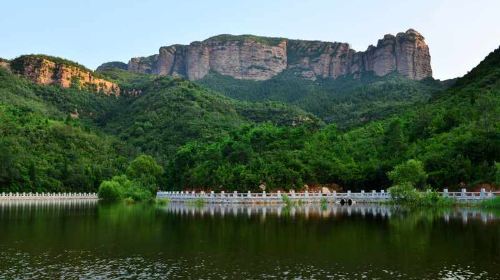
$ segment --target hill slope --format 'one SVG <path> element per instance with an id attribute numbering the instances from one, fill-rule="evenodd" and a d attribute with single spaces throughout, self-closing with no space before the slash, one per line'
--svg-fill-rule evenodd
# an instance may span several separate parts
<path id="1" fill-rule="evenodd" d="M 432 79 L 421 81 L 410 80 L 395 73 L 382 77 L 378 77 L 367 74 L 358 79 L 351 76 L 334 79 L 328 78 L 324 79 L 310 80 L 298 78 L 294 71 L 285 71 L 269 80 L 263 81 L 240 80 L 227 76 L 223 76 L 213 72 L 196 82 L 202 85 L 222 93 L 235 99 L 251 101 L 276 101 L 294 105 L 314 114 L 329 123 L 334 123 L 343 128 L 350 127 L 389 116 L 402 111 L 406 108 L 428 100 L 432 93 L 445 88 L 443 84 Z"/>
<path id="2" fill-rule="evenodd" d="M 431 101 L 384 120 L 373 122 L 346 132 L 340 132 L 333 124 L 319 131 L 291 128 L 280 128 L 268 125 L 239 129 L 217 143 L 210 144 L 190 143 L 179 150 L 169 168 L 173 188 L 207 187 L 226 189 L 255 189 L 260 183 L 266 183 L 271 188 L 300 188 L 304 184 L 325 184 L 336 183 L 350 189 L 378 189 L 388 186 L 387 172 L 398 164 L 412 158 L 423 161 L 432 186 L 438 188 L 449 187 L 453 189 L 461 186 L 495 182 L 500 176 L 499 166 L 495 163 L 500 161 L 500 49 L 497 49 L 466 76 L 458 80 L 455 86 L 434 95 Z"/>
<path id="3" fill-rule="evenodd" d="M 78 92 L 82 95 L 73 102 L 60 101 L 70 99 L 73 91 L 53 87 L 39 86 L 16 76 L 1 68 L 0 70 L 0 192 L 22 191 L 26 192 L 31 191 L 95 191 L 101 181 L 108 178 L 122 169 L 132 152 L 126 148 L 125 144 L 111 137 L 105 135 L 77 120 L 73 120 L 68 116 L 69 112 L 75 110 L 73 106 L 86 97 L 96 96 L 92 93 Z"/>

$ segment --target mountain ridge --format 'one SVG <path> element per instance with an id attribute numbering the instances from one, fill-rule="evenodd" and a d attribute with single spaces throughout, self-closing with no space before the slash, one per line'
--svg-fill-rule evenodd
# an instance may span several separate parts
<path id="1" fill-rule="evenodd" d="M 431 59 L 428 47 L 423 36 L 412 28 L 394 35 L 387 34 L 374 45 L 370 45 L 364 52 L 353 50 L 348 43 L 289 39 L 285 38 L 256 36 L 252 35 L 236 35 L 224 34 L 213 36 L 202 41 L 195 41 L 187 45 L 176 44 L 168 46 L 160 47 L 158 54 L 145 57 L 137 57 L 131 58 L 127 65 L 127 69 L 133 72 L 184 77 L 190 80 L 200 80 L 212 71 L 238 79 L 257 80 L 267 80 L 288 69 L 299 69 L 299 77 L 313 80 L 319 77 L 324 78 L 337 78 L 342 76 L 351 75 L 358 77 L 368 72 L 372 72 L 378 76 L 384 76 L 395 71 L 410 79 L 421 80 L 432 76 Z"/>

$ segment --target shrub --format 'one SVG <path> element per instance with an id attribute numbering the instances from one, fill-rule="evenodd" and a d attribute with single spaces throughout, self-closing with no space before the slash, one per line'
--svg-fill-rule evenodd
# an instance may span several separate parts
<path id="1" fill-rule="evenodd" d="M 406 182 L 389 188 L 388 190 L 390 194 L 391 198 L 395 203 L 400 204 L 406 206 L 418 206 L 423 207 L 448 206 L 453 204 L 453 200 L 449 198 L 444 197 L 436 191 L 428 190 L 424 192 L 421 192 L 414 188 L 410 183 Z"/>
<path id="2" fill-rule="evenodd" d="M 102 182 L 98 192 L 99 198 L 108 201 L 116 201 L 122 199 L 130 201 L 143 201 L 152 200 L 154 197 L 151 192 L 149 188 L 142 185 L 140 181 L 130 180 L 126 175 L 114 176 L 111 180 Z"/>
<path id="3" fill-rule="evenodd" d="M 407 182 L 396 185 L 395 185 L 389 188 L 388 190 L 390 194 L 392 200 L 397 203 L 406 204 L 411 204 L 415 203 L 418 199 L 418 191 L 414 188 L 412 184 L 411 184 Z"/>
<path id="4" fill-rule="evenodd" d="M 117 201 L 121 199 L 122 195 L 121 191 L 121 187 L 119 183 L 115 181 L 104 181 L 99 185 L 98 196 L 99 198 L 105 201 Z"/>
<path id="5" fill-rule="evenodd" d="M 282 198 L 282 202 L 284 203 L 286 207 L 290 207 L 293 206 L 293 202 L 288 195 L 284 194 L 280 197 Z"/>
<path id="6" fill-rule="evenodd" d="M 424 188 L 427 178 L 427 173 L 425 172 L 423 163 L 420 161 L 411 159 L 407 161 L 396 166 L 392 171 L 388 172 L 388 177 L 393 183 L 397 185 L 404 184 L 408 184 L 414 187 L 420 188 Z"/>
<path id="7" fill-rule="evenodd" d="M 151 193 L 155 194 L 157 190 L 157 185 L 160 178 L 164 171 L 162 167 L 158 165 L 153 157 L 146 155 L 140 155 L 131 162 L 126 171 L 127 176 L 131 179 L 138 182 L 142 185 L 144 189 L 148 189 Z"/>
<path id="8" fill-rule="evenodd" d="M 498 196 L 492 199 L 489 199 L 481 202 L 480 206 L 484 208 L 491 209 L 500 209 L 500 196 Z"/>

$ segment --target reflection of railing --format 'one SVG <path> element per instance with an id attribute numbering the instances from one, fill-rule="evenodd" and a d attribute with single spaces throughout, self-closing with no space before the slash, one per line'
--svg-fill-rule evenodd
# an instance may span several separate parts
<path id="1" fill-rule="evenodd" d="M 253 216 L 257 216 L 264 219 L 268 216 L 275 216 L 279 217 L 283 215 L 290 216 L 302 216 L 306 218 L 324 218 L 345 216 L 358 215 L 363 217 L 368 216 L 387 218 L 395 217 L 399 217 L 403 218 L 413 214 L 426 213 L 425 211 L 418 211 L 413 212 L 401 211 L 401 209 L 382 204 L 356 204 L 350 207 L 344 207 L 332 204 L 321 206 L 317 204 L 306 204 L 299 206 L 288 207 L 283 205 L 273 204 L 206 204 L 202 206 L 191 205 L 184 203 L 170 203 L 163 209 L 167 212 L 179 215 L 200 216 L 218 216 L 220 217 L 245 215 L 249 217 Z M 447 222 L 451 220 L 461 220 L 464 224 L 471 220 L 480 220 L 486 223 L 490 221 L 498 220 L 500 217 L 489 211 L 478 208 L 455 208 L 440 209 L 436 214 L 441 217 Z"/>
<path id="2" fill-rule="evenodd" d="M 66 200 L 79 199 L 77 200 L 86 199 L 90 199 L 94 200 L 99 198 L 96 193 L 0 193 L 0 201 L 3 200 Z"/>
<path id="3" fill-rule="evenodd" d="M 370 192 L 359 191 L 361 192 L 353 192 L 349 191 L 341 193 L 333 192 L 328 193 L 314 192 L 295 192 L 283 193 L 279 191 L 274 193 L 254 193 L 250 192 L 242 193 L 240 192 L 226 193 L 224 191 L 217 193 L 213 191 L 209 192 L 169 191 L 161 191 L 157 193 L 157 198 L 167 198 L 173 201 L 187 202 L 197 200 L 202 200 L 209 203 L 279 203 L 283 202 L 285 196 L 289 199 L 293 201 L 314 202 L 318 202 L 324 199 L 336 201 L 351 199 L 357 202 L 376 202 L 390 200 L 390 193 L 383 191 L 378 192 L 374 190 Z M 486 192 L 484 188 L 479 192 L 468 192 L 464 189 L 460 192 L 450 192 L 446 189 L 442 192 L 438 192 L 443 196 L 458 200 L 479 200 L 488 199 L 500 194 L 500 192 Z"/>

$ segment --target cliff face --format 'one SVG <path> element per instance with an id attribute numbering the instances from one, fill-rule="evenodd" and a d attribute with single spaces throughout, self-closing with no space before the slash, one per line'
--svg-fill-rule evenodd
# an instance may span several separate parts
<path id="1" fill-rule="evenodd" d="M 10 70 L 10 62 L 7 60 L 0 58 L 0 67 L 2 68 L 6 68 L 4 69 Z"/>
<path id="2" fill-rule="evenodd" d="M 191 80 L 199 80 L 212 71 L 239 79 L 266 80 L 271 78 L 286 69 L 294 68 L 303 78 L 314 79 L 318 77 L 333 78 L 351 74 L 357 77 L 365 72 L 372 72 L 376 75 L 383 76 L 393 72 L 397 72 L 411 79 L 419 80 L 428 77 L 432 77 L 429 49 L 425 42 L 424 37 L 415 30 L 411 29 L 396 35 L 385 35 L 383 39 L 379 40 L 377 46 L 371 46 L 364 52 L 355 52 L 347 43 L 293 40 L 281 38 L 270 38 L 247 35 L 238 36 L 224 35 L 213 37 L 201 42 L 194 42 L 189 45 L 175 45 L 160 48 L 159 54 L 147 57 L 132 58 L 128 64 L 128 70 L 136 72 L 163 75 L 183 76 Z"/>
<path id="3" fill-rule="evenodd" d="M 14 72 L 18 74 L 22 75 L 36 83 L 44 85 L 58 85 L 64 88 L 68 88 L 72 86 L 97 92 L 102 92 L 108 95 L 120 95 L 120 89 L 118 85 L 112 82 L 94 76 L 93 72 L 78 66 L 59 61 L 62 59 L 57 59 L 51 60 L 50 57 L 40 56 L 32 55 L 34 56 L 22 56 L 12 61 L 11 65 Z"/>

